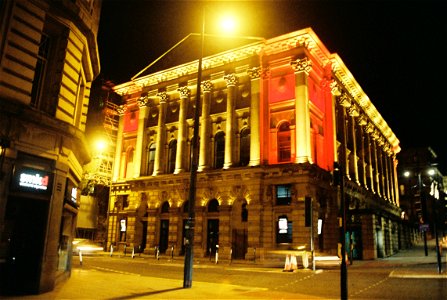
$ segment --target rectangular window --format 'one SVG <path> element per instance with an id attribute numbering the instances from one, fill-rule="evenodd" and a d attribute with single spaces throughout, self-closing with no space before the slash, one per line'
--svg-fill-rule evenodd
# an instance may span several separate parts
<path id="1" fill-rule="evenodd" d="M 305 227 L 310 227 L 312 222 L 312 202 L 310 197 L 305 197 Z"/>
<path id="2" fill-rule="evenodd" d="M 290 205 L 291 203 L 291 185 L 280 185 L 276 186 L 276 205 Z"/>
<path id="3" fill-rule="evenodd" d="M 288 220 L 287 216 L 281 216 L 278 218 L 277 227 L 277 232 L 276 237 L 277 243 L 292 243 L 292 222 Z"/>

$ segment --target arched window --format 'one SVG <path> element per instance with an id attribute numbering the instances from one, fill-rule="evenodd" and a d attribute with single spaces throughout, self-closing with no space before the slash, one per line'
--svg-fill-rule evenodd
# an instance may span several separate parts
<path id="1" fill-rule="evenodd" d="M 151 175 L 153 173 L 155 157 L 156 147 L 155 143 L 153 143 L 148 147 L 147 156 L 147 175 Z"/>
<path id="2" fill-rule="evenodd" d="M 161 213 L 169 213 L 169 210 L 170 206 L 168 201 L 166 201 L 162 204 L 161 209 Z"/>
<path id="3" fill-rule="evenodd" d="M 282 122 L 278 128 L 277 140 L 278 152 L 278 162 L 289 162 L 291 157 L 291 139 L 290 124 L 287 122 Z"/>
<path id="4" fill-rule="evenodd" d="M 216 169 L 220 169 L 223 168 L 225 156 L 225 138 L 224 133 L 221 131 L 215 135 L 214 148 L 214 165 Z"/>
<path id="5" fill-rule="evenodd" d="M 175 169 L 176 155 L 177 146 L 177 142 L 176 140 L 172 140 L 169 144 L 168 155 L 168 173 L 174 173 Z"/>
<path id="6" fill-rule="evenodd" d="M 250 131 L 247 127 L 241 131 L 240 136 L 240 165 L 242 166 L 246 166 L 249 164 L 250 158 Z"/>
<path id="7" fill-rule="evenodd" d="M 219 212 L 219 204 L 218 200 L 214 199 L 210 200 L 210 201 L 208 205 L 208 212 Z"/>

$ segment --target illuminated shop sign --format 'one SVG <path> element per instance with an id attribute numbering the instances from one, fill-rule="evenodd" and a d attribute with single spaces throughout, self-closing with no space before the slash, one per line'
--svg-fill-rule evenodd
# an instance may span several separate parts
<path id="1" fill-rule="evenodd" d="M 46 191 L 48 189 L 49 181 L 49 176 L 47 175 L 42 175 L 38 173 L 34 172 L 33 173 L 25 171 L 22 171 L 19 175 L 19 186 L 24 187 L 32 188 L 38 190 L 42 190 Z"/>
<path id="2" fill-rule="evenodd" d="M 52 173 L 34 169 L 30 168 L 17 167 L 15 171 L 14 179 L 12 183 L 13 190 L 25 192 L 29 192 L 41 194 L 50 194 L 52 191 L 53 174 Z"/>

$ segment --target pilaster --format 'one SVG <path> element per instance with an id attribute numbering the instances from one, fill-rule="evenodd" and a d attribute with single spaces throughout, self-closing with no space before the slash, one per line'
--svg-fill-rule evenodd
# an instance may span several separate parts
<path id="1" fill-rule="evenodd" d="M 159 109 L 158 128 L 157 130 L 156 147 L 154 165 L 154 171 L 153 176 L 165 173 L 163 171 L 164 154 L 165 134 L 165 125 L 166 111 L 168 96 L 166 92 L 162 92 L 157 95 L 160 99 Z"/>
<path id="2" fill-rule="evenodd" d="M 302 163 L 311 162 L 310 121 L 308 87 L 308 76 L 312 69 L 312 61 L 306 57 L 305 58 L 292 61 L 291 64 L 295 71 L 295 105 L 296 107 L 295 111 L 296 129 L 296 154 L 295 163 Z"/>
<path id="3" fill-rule="evenodd" d="M 250 159 L 249 166 L 259 166 L 261 161 L 260 152 L 261 147 L 260 140 L 260 83 L 261 67 L 254 67 L 248 71 L 249 76 L 251 79 L 251 91 L 250 114 Z"/>
<path id="4" fill-rule="evenodd" d="M 115 182 L 118 180 L 120 172 L 121 158 L 122 146 L 123 142 L 124 120 L 124 114 L 126 110 L 126 105 L 122 105 L 117 108 L 117 112 L 119 116 L 119 121 L 116 146 L 115 157 L 113 167 L 113 176 L 112 181 Z"/>
<path id="5" fill-rule="evenodd" d="M 148 102 L 147 96 L 145 97 L 141 97 L 137 100 L 139 108 L 138 128 L 137 135 L 135 154 L 134 161 L 134 173 L 133 175 L 135 179 L 140 176 L 143 147 L 144 135 L 145 124 L 148 117 L 149 110 L 147 106 Z"/>

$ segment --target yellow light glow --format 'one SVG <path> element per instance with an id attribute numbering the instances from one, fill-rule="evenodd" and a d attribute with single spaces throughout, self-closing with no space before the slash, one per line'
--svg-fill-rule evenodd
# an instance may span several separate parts
<path id="1" fill-rule="evenodd" d="M 97 140 L 95 146 L 97 151 L 102 151 L 106 148 L 107 144 L 104 140 Z"/>
<path id="2" fill-rule="evenodd" d="M 232 33 L 235 31 L 236 27 L 236 21 L 233 17 L 229 16 L 223 16 L 220 22 L 221 29 L 226 33 Z"/>

